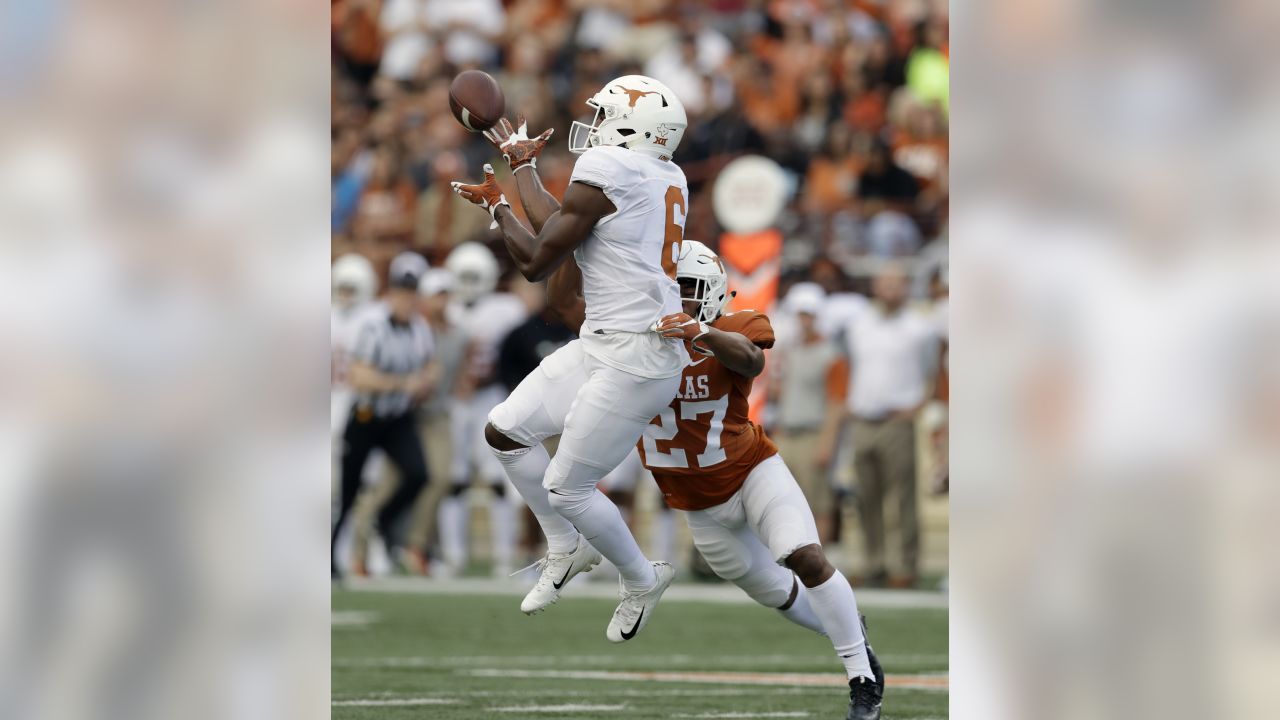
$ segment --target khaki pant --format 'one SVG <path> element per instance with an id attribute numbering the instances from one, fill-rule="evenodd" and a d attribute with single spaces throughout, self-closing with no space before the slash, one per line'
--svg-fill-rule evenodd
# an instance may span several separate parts
<path id="1" fill-rule="evenodd" d="M 821 435 L 821 429 L 794 431 L 782 431 L 774 438 L 781 457 L 791 471 L 802 491 L 814 515 L 822 518 L 831 512 L 833 492 L 826 470 L 818 467 L 814 461 Z"/>
<path id="2" fill-rule="evenodd" d="M 863 531 L 867 573 L 874 576 L 887 572 L 893 576 L 914 576 L 918 573 L 920 540 L 916 469 L 916 436 L 914 419 L 903 419 L 877 423 L 858 421 L 854 422 L 855 488 L 858 509 Z M 895 566 L 888 567 L 886 547 L 892 542 L 898 551 Z M 894 523 L 886 525 L 884 508 L 887 502 L 896 508 Z"/>
<path id="3" fill-rule="evenodd" d="M 419 430 L 426 456 L 429 480 L 427 486 L 419 495 L 409 515 L 406 538 L 406 548 L 425 549 L 432 540 L 439 502 L 449 488 L 449 473 L 451 458 L 451 444 L 450 423 L 447 416 L 435 416 L 420 424 Z M 354 510 L 355 533 L 353 550 L 356 558 L 366 558 L 372 526 L 378 511 L 392 496 L 399 482 L 393 466 L 388 463 L 385 475 L 374 487 L 368 488 L 361 494 Z"/>

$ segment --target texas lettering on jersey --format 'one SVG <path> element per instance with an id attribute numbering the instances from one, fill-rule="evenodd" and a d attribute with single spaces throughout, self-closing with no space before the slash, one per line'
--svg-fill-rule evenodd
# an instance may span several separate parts
<path id="1" fill-rule="evenodd" d="M 647 428 L 638 445 L 644 464 L 653 474 L 669 506 L 684 510 L 700 510 L 717 505 L 729 499 L 742 485 L 750 471 L 760 462 L 777 453 L 777 448 L 761 429 L 748 419 L 748 400 L 753 380 L 729 370 L 715 358 L 695 355 L 695 362 L 685 368 L 677 396 Z M 766 315 L 749 310 L 723 315 L 710 325 L 722 331 L 740 333 L 762 348 L 770 348 L 774 342 L 774 332 Z"/>

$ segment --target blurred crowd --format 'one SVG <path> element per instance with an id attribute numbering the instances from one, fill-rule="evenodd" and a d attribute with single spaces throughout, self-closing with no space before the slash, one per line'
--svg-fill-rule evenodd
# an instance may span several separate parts
<path id="1" fill-rule="evenodd" d="M 422 254 L 434 268 L 444 268 L 457 247 L 487 246 L 495 261 L 492 279 L 437 275 L 429 295 L 442 293 L 432 330 L 454 325 L 465 335 L 478 305 L 502 306 L 502 335 L 464 339 L 462 381 L 428 404 L 437 437 L 426 442 L 433 478 L 411 541 L 423 560 L 458 571 L 466 553 L 445 537 L 462 521 L 452 487 L 470 482 L 502 488 L 480 453 L 471 465 L 430 460 L 431 454 L 472 451 L 445 440 L 441 417 L 476 415 L 474 393 L 513 386 L 526 373 L 499 364 L 506 332 L 522 332 L 549 348 L 574 336 L 541 308 L 540 293 L 514 274 L 490 218 L 450 191 L 449 181 L 479 177 L 481 164 L 494 160 L 494 150 L 480 135 L 467 132 L 447 111 L 450 80 L 463 69 L 480 68 L 495 76 L 505 92 L 508 116 L 524 115 L 532 132 L 557 130 L 537 166 L 549 191 L 561 197 L 574 163 L 564 137 L 572 120 L 591 120 L 585 100 L 613 77 L 633 73 L 653 76 L 675 90 L 688 111 L 689 128 L 674 158 L 688 176 L 691 201 L 685 235 L 717 248 L 726 230 L 713 205 L 713 188 L 719 171 L 741 155 L 763 155 L 779 163 L 789 181 L 789 200 L 774 224 L 783 234 L 777 301 L 771 310 L 780 336 L 761 416 L 810 496 L 826 541 L 840 539 L 845 508 L 864 532 L 852 543 L 851 574 L 875 583 L 914 584 L 921 568 L 916 484 L 925 491 L 946 489 L 946 342 L 949 64 L 947 3 L 937 0 L 364 0 L 334 0 L 332 7 L 332 255 L 361 254 L 384 280 L 392 259 L 406 250 Z M 897 456 L 912 455 L 910 465 L 886 461 L 898 471 L 877 482 L 879 448 L 866 448 L 859 466 L 852 453 L 858 423 L 886 422 L 877 408 L 860 418 L 851 393 L 859 378 L 849 365 L 851 324 L 886 306 L 884 294 L 903 297 L 888 304 L 921 321 L 898 333 L 921 361 L 906 393 L 922 395 L 892 412 L 910 412 L 911 441 L 887 439 Z M 514 553 L 497 546 L 488 551 L 499 571 L 509 569 Z M 481 298 L 509 293 L 522 300 L 522 313 Z M 889 508 L 888 526 L 865 506 L 870 501 Z M 496 489 L 482 505 L 506 502 Z M 865 426 L 862 440 L 884 434 Z M 357 543 L 357 565 L 368 557 Z M 495 532 L 494 545 L 511 543 Z"/>

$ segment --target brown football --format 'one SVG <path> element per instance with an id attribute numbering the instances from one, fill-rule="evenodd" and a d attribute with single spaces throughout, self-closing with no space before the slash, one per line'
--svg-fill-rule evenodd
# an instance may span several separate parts
<path id="1" fill-rule="evenodd" d="M 473 132 L 480 132 L 490 128 L 499 121 L 505 110 L 505 100 L 502 90 L 494 78 L 485 72 L 477 70 L 466 70 L 455 77 L 450 87 L 449 102 L 453 114 L 466 129 Z"/>

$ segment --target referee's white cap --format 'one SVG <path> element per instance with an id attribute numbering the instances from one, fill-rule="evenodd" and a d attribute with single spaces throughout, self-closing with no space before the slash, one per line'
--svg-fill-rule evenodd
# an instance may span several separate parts
<path id="1" fill-rule="evenodd" d="M 388 281 L 388 286 L 417 290 L 421 279 L 429 269 L 429 265 L 423 256 L 411 251 L 406 251 L 396 256 L 391 262 Z"/>
<path id="2" fill-rule="evenodd" d="M 441 268 L 431 268 L 423 275 L 419 285 L 419 293 L 426 298 L 442 293 L 452 291 L 454 284 L 454 276 L 449 270 Z"/>

